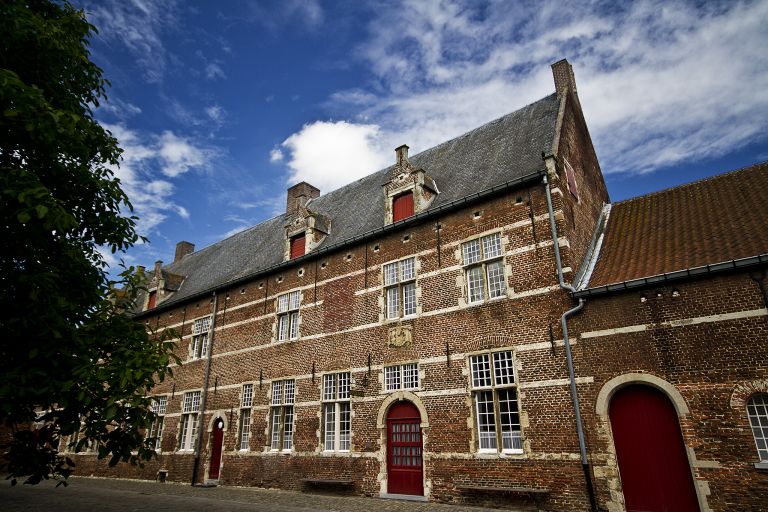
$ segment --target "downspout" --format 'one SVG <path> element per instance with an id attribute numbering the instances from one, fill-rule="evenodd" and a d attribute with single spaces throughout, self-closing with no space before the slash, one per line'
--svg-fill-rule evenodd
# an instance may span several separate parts
<path id="1" fill-rule="evenodd" d="M 567 322 L 568 318 L 577 313 L 584 307 L 585 299 L 580 298 L 578 305 L 562 313 L 561 320 L 567 364 L 569 374 L 570 388 L 575 415 L 582 469 L 584 473 L 588 495 L 590 503 L 590 507 L 593 512 L 598 510 L 596 500 L 586 448 L 583 423 L 581 415 L 571 348 L 568 331 Z M 558 279 L 560 288 L 572 293 L 576 291 L 574 287 L 564 281 L 556 224 L 547 174 L 542 178 L 546 194 L 547 205 L 556 263 Z"/>
<path id="2" fill-rule="evenodd" d="M 217 296 L 215 290 L 213 293 L 213 309 L 209 331 L 210 335 L 208 339 L 207 355 L 204 382 L 201 399 L 196 444 L 194 459 L 193 471 L 191 481 L 193 487 L 196 483 L 196 478 L 200 465 L 200 459 L 203 437 L 204 419 L 209 383 L 215 330 L 217 306 Z"/>

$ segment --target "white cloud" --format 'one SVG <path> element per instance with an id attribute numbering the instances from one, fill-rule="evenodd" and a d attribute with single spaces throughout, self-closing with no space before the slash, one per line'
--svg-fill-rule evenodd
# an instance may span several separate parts
<path id="1" fill-rule="evenodd" d="M 388 163 L 393 147 L 406 142 L 414 154 L 530 103 L 554 91 L 549 64 L 567 57 L 575 69 L 580 98 L 604 172 L 646 172 L 689 160 L 721 156 L 765 136 L 768 126 L 768 37 L 768 2 L 743 2 L 713 6 L 648 0 L 604 10 L 603 4 L 555 1 L 510 7 L 505 1 L 482 4 L 444 0 L 437 2 L 406 1 L 390 7 L 369 25 L 369 37 L 356 52 L 372 71 L 372 86 L 337 92 L 329 98 L 328 109 L 344 116 L 357 113 L 356 124 L 346 123 L 347 128 L 358 135 L 354 140 L 345 139 L 335 147 L 342 153 L 327 149 L 333 123 L 316 122 L 286 139 L 291 179 L 327 179 L 335 187 L 362 175 L 340 171 L 339 167 L 373 170 Z"/>
<path id="2" fill-rule="evenodd" d="M 122 188 L 128 196 L 139 219 L 137 229 L 140 234 L 148 235 L 171 214 L 175 214 L 186 220 L 190 215 L 188 209 L 174 201 L 176 187 L 171 180 L 179 175 L 192 169 L 204 169 L 214 153 L 208 148 L 195 146 L 192 141 L 168 131 L 159 136 L 143 134 L 119 124 L 113 125 L 103 123 L 104 127 L 112 132 L 124 150 L 121 165 L 112 169 L 115 174 L 121 181 Z"/>
<path id="3" fill-rule="evenodd" d="M 202 168 L 207 162 L 207 158 L 204 150 L 193 145 L 189 139 L 177 136 L 169 131 L 165 131 L 159 139 L 157 151 L 162 163 L 162 173 L 169 177 L 175 177 L 186 172 L 192 168 Z"/>
<path id="4" fill-rule="evenodd" d="M 90 21 L 98 27 L 100 36 L 107 40 L 120 42 L 133 54 L 137 62 L 144 72 L 145 79 L 149 82 L 161 82 L 168 62 L 168 55 L 162 41 L 162 32 L 175 28 L 178 22 L 176 15 L 176 0 L 162 0 L 149 2 L 142 0 L 101 0 L 97 2 L 86 2 L 86 10 Z"/>
<path id="5" fill-rule="evenodd" d="M 226 74 L 218 63 L 214 62 L 207 64 L 205 68 L 205 72 L 206 78 L 210 79 L 214 79 L 219 78 L 224 79 L 226 78 Z"/>
<path id="6" fill-rule="evenodd" d="M 283 160 L 284 156 L 282 151 L 278 148 L 275 148 L 270 151 L 270 161 L 274 163 L 275 162 L 279 162 Z"/>
<path id="7" fill-rule="evenodd" d="M 117 119 L 122 121 L 139 114 L 142 112 L 141 108 L 129 102 L 121 100 L 118 98 L 111 97 L 107 100 L 100 103 L 97 109 L 97 114 L 107 114 Z"/>
<path id="8" fill-rule="evenodd" d="M 205 112 L 209 119 L 219 125 L 222 123 L 226 115 L 225 111 L 221 106 L 217 105 L 212 105 L 212 106 L 205 108 Z"/>
<path id="9" fill-rule="evenodd" d="M 253 2 L 248 4 L 249 13 L 246 17 L 249 21 L 263 26 L 269 30 L 275 32 L 285 30 L 290 24 L 299 24 L 308 29 L 315 29 L 321 26 L 326 18 L 319 0 L 279 0 L 275 2 Z"/>
<path id="10" fill-rule="evenodd" d="M 305 125 L 299 132 L 291 135 L 281 145 L 289 151 L 290 157 L 287 163 L 290 171 L 288 180 L 289 184 L 306 181 L 317 187 L 324 193 L 337 188 L 344 184 L 374 172 L 385 165 L 385 161 L 377 141 L 379 137 L 379 126 L 367 124 L 355 124 L 344 121 L 334 122 L 320 122 Z"/>

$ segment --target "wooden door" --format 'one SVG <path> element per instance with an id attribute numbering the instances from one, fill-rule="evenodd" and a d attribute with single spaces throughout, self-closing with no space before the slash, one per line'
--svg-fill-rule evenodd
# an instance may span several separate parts
<path id="1" fill-rule="evenodd" d="M 221 458 L 223 442 L 223 433 L 224 423 L 221 418 L 217 418 L 214 423 L 212 437 L 211 456 L 209 472 L 208 478 L 212 480 L 216 480 L 219 478 Z"/>
<path id="2" fill-rule="evenodd" d="M 676 410 L 666 395 L 653 387 L 642 385 L 632 385 L 618 391 L 610 402 L 610 418 L 627 512 L 679 512 L 700 511 Z"/>
<path id="3" fill-rule="evenodd" d="M 414 203 L 413 192 L 407 192 L 396 196 L 393 200 L 393 222 L 396 222 L 414 215 Z"/>
<path id="4" fill-rule="evenodd" d="M 421 422 L 419 411 L 412 403 L 403 401 L 395 404 L 390 408 L 387 418 L 387 447 L 388 493 L 423 496 L 423 468 Z"/>

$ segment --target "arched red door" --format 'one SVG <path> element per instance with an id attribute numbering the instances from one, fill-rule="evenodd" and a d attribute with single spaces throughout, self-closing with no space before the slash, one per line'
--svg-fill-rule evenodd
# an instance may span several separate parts
<path id="1" fill-rule="evenodd" d="M 388 480 L 388 493 L 423 496 L 423 468 L 421 422 L 419 411 L 412 402 L 402 401 L 396 403 L 389 409 L 387 417 L 387 458 Z"/>
<path id="2" fill-rule="evenodd" d="M 224 422 L 221 418 L 217 418 L 214 423 L 212 435 L 211 455 L 208 479 L 215 480 L 219 479 L 221 458 L 223 442 L 223 436 Z"/>
<path id="3" fill-rule="evenodd" d="M 611 400 L 609 413 L 627 512 L 699 512 L 699 507 L 692 476 L 675 408 L 666 395 L 653 387 L 642 385 L 631 385 L 618 391 Z"/>

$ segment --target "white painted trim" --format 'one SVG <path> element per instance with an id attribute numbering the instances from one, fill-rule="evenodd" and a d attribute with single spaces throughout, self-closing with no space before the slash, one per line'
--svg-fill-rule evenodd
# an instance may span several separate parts
<path id="1" fill-rule="evenodd" d="M 658 389 L 667 395 L 675 407 L 678 416 L 685 417 L 689 412 L 687 404 L 681 393 L 669 382 L 654 375 L 645 373 L 626 373 L 613 378 L 606 382 L 602 387 L 598 394 L 596 401 L 596 411 L 598 415 L 608 418 L 608 412 L 610 400 L 619 389 L 632 384 L 646 384 Z"/>
<path id="2" fill-rule="evenodd" d="M 730 313 L 703 316 L 645 324 L 639 324 L 609 329 L 583 332 L 579 335 L 582 339 L 607 336 L 637 332 L 641 332 L 654 327 L 681 327 L 715 322 L 736 320 L 764 316 L 768 316 L 768 309 L 764 308 L 757 309 Z"/>

